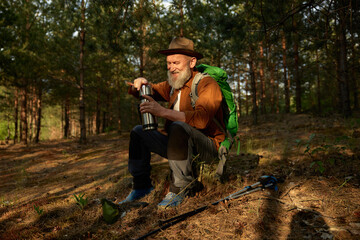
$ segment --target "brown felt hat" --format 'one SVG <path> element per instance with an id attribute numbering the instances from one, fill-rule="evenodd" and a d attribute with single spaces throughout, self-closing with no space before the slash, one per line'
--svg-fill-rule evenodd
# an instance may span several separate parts
<path id="1" fill-rule="evenodd" d="M 194 50 L 194 44 L 192 40 L 182 37 L 175 37 L 171 42 L 169 46 L 169 49 L 163 50 L 158 51 L 159 53 L 167 56 L 170 55 L 177 54 L 181 54 L 197 58 L 198 59 L 204 58 L 203 57 L 203 55 L 195 51 Z"/>

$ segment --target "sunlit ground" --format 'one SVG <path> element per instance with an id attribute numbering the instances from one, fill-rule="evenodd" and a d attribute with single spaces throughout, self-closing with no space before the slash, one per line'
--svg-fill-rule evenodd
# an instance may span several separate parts
<path id="1" fill-rule="evenodd" d="M 225 184 L 221 184 L 213 178 L 216 165 L 203 165 L 200 178 L 204 184 L 204 189 L 194 197 L 186 198 L 180 209 L 161 211 L 157 209 L 157 204 L 167 192 L 169 177 L 167 161 L 154 154 L 152 164 L 152 178 L 156 189 L 143 200 L 150 204 L 146 208 L 134 209 L 112 225 L 107 224 L 102 220 L 101 198 L 107 198 L 114 201 L 121 201 L 131 190 L 131 179 L 127 169 L 128 144 L 129 134 L 119 136 L 114 133 L 90 138 L 87 145 L 81 146 L 72 140 L 64 140 L 52 141 L 26 147 L 18 145 L 14 146 L 0 146 L 0 239 L 123 239 L 136 238 L 156 228 L 158 219 L 166 219 L 216 201 L 257 181 L 259 176 L 272 174 L 285 181 L 279 184 L 279 191 L 267 190 L 255 193 L 226 203 L 211 207 L 205 211 L 157 234 L 154 238 L 179 239 L 265 239 L 358 239 L 360 233 L 359 156 L 360 142 L 355 133 L 360 130 L 357 124 L 349 126 L 345 120 L 316 118 L 306 115 L 277 117 L 269 115 L 266 122 L 262 119 L 258 126 L 251 126 L 251 119 L 242 118 L 239 127 L 240 147 L 234 143 L 227 165 L 228 178 Z M 87 200 L 83 207 L 76 200 L 74 194 Z"/>

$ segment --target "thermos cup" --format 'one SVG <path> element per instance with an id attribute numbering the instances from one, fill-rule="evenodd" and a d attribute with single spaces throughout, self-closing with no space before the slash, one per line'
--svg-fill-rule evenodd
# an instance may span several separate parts
<path id="1" fill-rule="evenodd" d="M 141 118 L 144 132 L 145 131 L 152 130 L 156 130 L 158 125 L 155 117 L 150 113 L 141 113 Z M 151 87 L 148 85 L 142 85 L 140 89 L 140 95 L 139 93 L 141 103 L 146 102 L 148 102 L 148 100 L 142 97 L 145 95 L 152 96 Z"/>

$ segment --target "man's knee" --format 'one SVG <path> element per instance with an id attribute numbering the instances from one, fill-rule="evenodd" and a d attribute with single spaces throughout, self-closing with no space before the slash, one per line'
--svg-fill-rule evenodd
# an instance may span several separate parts
<path id="1" fill-rule="evenodd" d="M 137 125 L 132 129 L 131 134 L 136 133 L 137 135 L 141 135 L 140 134 L 143 130 L 142 125 Z"/>
<path id="2" fill-rule="evenodd" d="M 183 122 L 179 121 L 174 121 L 176 122 L 171 123 L 168 129 L 168 132 L 169 136 L 172 135 L 178 136 L 179 134 L 184 135 L 182 134 L 187 134 L 188 136 L 186 129 L 189 125 Z"/>
<path id="3" fill-rule="evenodd" d="M 140 125 L 136 125 L 138 126 L 135 126 L 132 130 L 130 134 L 130 145 L 136 143 L 140 141 L 141 139 L 142 126 Z"/>
<path id="4" fill-rule="evenodd" d="M 183 160 L 188 158 L 188 147 L 189 135 L 186 130 L 186 123 L 180 122 L 179 121 L 172 123 L 169 127 L 169 132 L 168 130 L 169 137 L 167 153 L 168 159 L 175 160 Z"/>

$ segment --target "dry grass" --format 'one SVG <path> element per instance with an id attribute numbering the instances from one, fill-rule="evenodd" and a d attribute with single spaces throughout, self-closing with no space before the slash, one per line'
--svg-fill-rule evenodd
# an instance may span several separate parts
<path id="1" fill-rule="evenodd" d="M 150 204 L 144 208 L 133 209 L 111 226 L 103 221 L 100 199 L 104 197 L 116 201 L 123 199 L 131 189 L 131 179 L 127 169 L 128 144 L 129 136 L 112 134 L 92 137 L 87 145 L 81 146 L 72 140 L 64 140 L 52 141 L 30 146 L 0 146 L 0 239 L 135 239 L 158 227 L 158 220 L 169 218 L 214 202 L 255 182 L 262 175 L 273 174 L 285 182 L 279 183 L 279 192 L 267 191 L 259 192 L 210 207 L 206 210 L 148 238 L 151 239 L 330 239 L 358 239 L 360 235 L 360 179 L 359 175 L 360 141 L 355 133 L 360 131 L 360 126 L 340 118 L 316 118 L 308 115 L 286 116 L 275 115 L 263 118 L 258 126 L 250 126 L 251 119 L 242 119 L 239 132 L 242 156 L 236 157 L 234 151 L 228 163 L 228 181 L 224 184 L 217 183 L 212 177 L 212 171 L 216 166 L 206 166 L 203 176 L 204 189 L 194 197 L 186 198 L 180 208 L 169 210 L 157 210 L 157 204 L 166 193 L 168 186 L 168 177 L 169 172 L 166 160 L 154 154 L 152 164 L 152 178 L 156 187 L 154 191 L 143 200 Z M 331 145 L 328 149 L 312 154 L 305 153 L 307 141 L 312 134 L 316 134 L 308 146 L 313 150 L 320 146 Z M 73 195 L 84 194 L 90 200 L 82 211 L 77 205 Z M 310 163 L 322 160 L 325 171 L 321 173 L 316 165 L 310 168 Z M 341 136 L 349 136 L 345 139 L 336 140 Z M 296 140 L 302 139 L 302 144 L 297 144 Z"/>

